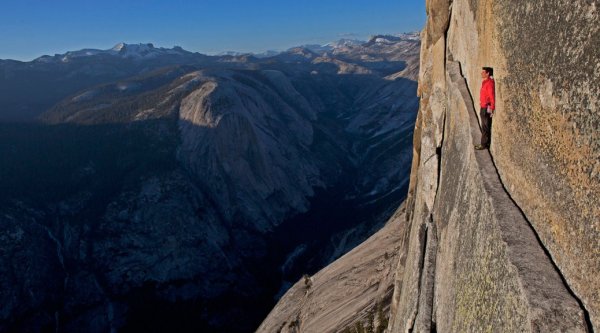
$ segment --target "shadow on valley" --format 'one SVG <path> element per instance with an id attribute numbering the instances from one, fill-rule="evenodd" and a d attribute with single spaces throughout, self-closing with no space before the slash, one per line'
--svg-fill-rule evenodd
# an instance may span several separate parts
<path id="1" fill-rule="evenodd" d="M 377 160 L 383 155 L 412 151 L 412 126 L 399 140 L 375 149 L 351 153 L 364 156 L 345 156 L 357 148 L 343 142 L 344 135 L 361 142 L 379 140 L 380 136 L 345 133 L 341 116 L 358 112 L 349 100 L 359 93 L 362 86 L 384 84 L 383 80 L 370 75 L 324 76 L 317 85 L 309 75 L 297 77 L 294 84 L 302 95 L 323 100 L 323 109 L 315 126 L 315 139 L 310 148 L 332 160 L 323 172 L 328 183 L 323 188 L 316 188 L 307 212 L 291 214 L 270 231 L 259 231 L 243 218 L 228 220 L 206 186 L 177 157 L 181 143 L 179 119 L 175 114 L 156 120 L 96 125 L 47 125 L 35 123 L 0 124 L 0 226 L 11 231 L 0 252 L 0 294 L 14 301 L 5 303 L 6 318 L 0 318 L 0 330 L 67 331 L 77 330 L 104 331 L 116 328 L 123 332 L 198 332 L 247 332 L 255 330 L 285 290 L 305 274 L 313 274 L 376 231 L 391 216 L 406 194 L 407 182 L 380 195 L 347 195 L 357 192 L 360 171 L 356 161 L 370 154 Z M 250 71 L 239 72 L 277 90 L 277 86 Z M 408 174 L 411 161 L 393 166 Z M 185 123 L 199 133 L 216 130 Z M 416 82 L 400 79 L 401 83 L 416 91 Z M 302 109 L 294 99 L 283 99 L 292 108 Z M 248 160 L 255 152 L 248 150 Z M 413 115 L 406 121 L 415 123 Z M 335 93 L 344 98 L 333 99 Z M 31 285 L 33 280 L 45 282 Z"/>
<path id="2" fill-rule="evenodd" d="M 83 190 L 88 191 L 98 198 L 112 196 L 125 185 L 140 177 L 169 171 L 176 167 L 175 148 L 178 141 L 173 123 L 165 121 L 147 121 L 120 125 L 115 124 L 82 126 L 68 124 L 48 125 L 33 123 L 0 123 L 0 183 L 2 187 L 0 198 L 3 202 L 21 200 L 37 208 L 45 207 L 48 203 L 57 202 Z M 89 200 L 100 204 L 91 215 L 101 213 L 103 201 Z"/>

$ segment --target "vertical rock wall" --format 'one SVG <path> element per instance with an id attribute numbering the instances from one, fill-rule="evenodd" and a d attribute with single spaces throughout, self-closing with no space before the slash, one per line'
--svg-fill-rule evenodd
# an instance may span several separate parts
<path id="1" fill-rule="evenodd" d="M 389 330 L 395 332 L 574 332 L 598 331 L 600 325 L 600 243 L 600 114 L 600 26 L 598 22 L 598 1 L 523 1 L 427 0 L 428 23 L 423 32 L 419 89 L 421 104 L 415 130 L 413 166 L 407 202 L 407 228 L 401 250 L 407 259 L 399 262 Z M 491 151 L 473 151 L 473 144 L 479 142 L 478 107 L 481 66 L 491 66 L 495 68 L 497 109 L 493 124 Z"/>

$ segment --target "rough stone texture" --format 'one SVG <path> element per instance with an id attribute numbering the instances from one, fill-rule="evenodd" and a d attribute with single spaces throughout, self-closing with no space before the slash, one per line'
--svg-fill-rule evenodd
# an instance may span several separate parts
<path id="1" fill-rule="evenodd" d="M 496 9 L 502 16 L 523 24 L 498 23 L 501 51 L 505 58 L 507 71 L 501 77 L 500 85 L 504 103 L 493 129 L 493 153 L 505 185 L 531 222 L 570 286 L 588 310 L 595 329 L 600 331 L 600 280 L 597 275 L 600 270 L 600 98 L 600 33 L 598 1 L 575 1 L 529 2 L 511 1 Z M 521 52 L 525 47 L 531 52 Z"/>
<path id="2" fill-rule="evenodd" d="M 436 43 L 440 37 L 444 36 L 449 24 L 450 5 L 451 1 L 449 0 L 426 0 L 426 11 L 429 18 L 427 22 L 426 28 L 427 36 L 427 46 L 433 43 Z"/>
<path id="3" fill-rule="evenodd" d="M 420 292 L 418 302 L 418 308 L 414 326 L 414 330 L 418 332 L 431 332 L 433 324 L 432 317 L 433 313 L 435 272 L 437 255 L 437 240 L 436 225 L 431 221 L 425 225 L 425 239 L 426 243 L 423 255 L 423 261 L 419 288 Z"/>
<path id="4" fill-rule="evenodd" d="M 469 92 L 458 72 L 458 65 L 454 63 L 453 68 L 448 71 L 454 84 L 449 90 L 449 112 L 447 116 L 445 143 L 442 149 L 442 174 L 435 216 L 440 228 L 440 245 L 436 293 L 438 330 L 443 332 L 477 330 L 485 331 L 586 332 L 586 327 L 583 311 L 564 286 L 560 276 L 538 242 L 535 235 L 525 219 L 503 189 L 489 154 L 485 151 L 475 152 L 470 148 L 479 138 L 474 108 L 469 103 Z M 465 170 L 457 175 L 453 170 Z M 447 310 L 456 307 L 456 313 Z"/>
<path id="5" fill-rule="evenodd" d="M 431 227 L 428 223 L 433 209 L 438 185 L 439 161 L 438 149 L 441 145 L 442 141 L 445 106 L 445 78 L 444 63 L 434 60 L 444 58 L 444 45 L 445 38 L 440 38 L 436 44 L 428 50 L 422 50 L 421 68 L 420 79 L 420 91 L 421 103 L 414 136 L 415 143 L 408 202 L 409 217 L 403 249 L 406 253 L 406 265 L 398 272 L 406 272 L 402 278 L 397 277 L 393 301 L 392 317 L 391 326 L 413 328 L 417 319 L 418 309 L 423 306 L 423 302 L 429 301 L 429 297 L 432 293 L 432 288 L 421 295 L 420 286 L 426 285 L 432 287 L 420 272 L 425 271 L 424 276 L 433 274 L 432 268 L 435 264 L 435 259 L 424 260 L 426 250 L 433 247 L 434 237 L 428 231 Z M 418 318 L 421 323 L 419 327 L 424 328 L 423 313 Z M 421 45 L 428 44 L 425 39 Z M 435 84 L 422 84 L 435 82 Z"/>
<path id="6" fill-rule="evenodd" d="M 600 326 L 600 280 L 595 276 L 600 269 L 600 224 L 600 153 L 599 108 L 600 52 L 597 46 L 600 42 L 597 1 L 559 1 L 538 3 L 517 1 L 499 2 L 486 1 L 478 2 L 454 1 L 447 48 L 461 64 L 474 100 L 478 102 L 481 66 L 487 65 L 495 68 L 497 103 L 497 111 L 492 130 L 492 152 L 504 185 L 531 223 L 575 294 L 583 301 L 596 327 Z"/>
<path id="7" fill-rule="evenodd" d="M 408 228 L 407 260 L 397 278 L 390 327 L 391 332 L 426 331 L 435 328 L 440 332 L 488 331 L 493 332 L 583 332 L 599 328 L 600 298 L 598 272 L 600 268 L 600 203 L 600 143 L 599 118 L 600 40 L 597 1 L 564 2 L 480 1 L 452 1 L 448 30 L 434 35 L 432 27 L 442 26 L 436 14 L 444 11 L 447 3 L 427 2 L 429 21 L 423 37 L 419 91 L 421 103 L 415 131 L 414 157 L 407 206 Z M 477 116 L 481 66 L 495 67 L 497 112 L 494 118 L 491 155 L 487 151 L 474 153 L 471 146 L 480 138 Z M 431 262 L 435 263 L 435 286 L 427 285 Z M 437 257 L 432 261 L 427 250 L 437 244 Z M 434 290 L 434 303 L 431 308 L 423 305 Z M 441 80 L 435 69 L 443 68 L 448 77 Z M 438 237 L 428 235 L 431 219 Z M 441 128 L 444 134 L 442 145 L 436 135 Z M 451 69 L 444 69 L 447 59 L 453 60 Z M 429 312 L 433 313 L 429 327 L 425 322 Z M 441 167 L 428 161 L 440 160 Z M 586 312 L 590 315 L 591 323 L 585 321 Z"/>
<path id="8" fill-rule="evenodd" d="M 382 320 L 377 313 L 377 308 L 381 307 L 383 313 L 387 313 L 393 288 L 393 282 L 400 253 L 399 248 L 400 240 L 405 224 L 404 205 L 397 212 L 383 228 L 360 245 L 313 276 L 299 280 L 282 298 L 257 330 L 257 332 L 339 332 L 358 323 L 364 324 L 371 317 L 378 321 Z"/>
<path id="9" fill-rule="evenodd" d="M 441 150 L 440 184 L 435 194 L 435 205 L 432 212 L 428 210 L 428 197 L 420 193 L 429 189 L 419 185 L 422 174 L 419 170 L 414 212 L 410 227 L 410 241 L 407 260 L 404 270 L 400 294 L 392 313 L 390 332 L 429 332 L 433 327 L 442 332 L 587 332 L 584 314 L 576 299 L 571 296 L 558 273 L 524 217 L 504 190 L 487 151 L 474 152 L 472 147 L 479 137 L 477 120 L 466 84 L 460 73 L 459 64 L 454 62 L 448 69 L 447 110 L 444 125 L 444 138 Z M 430 283 L 434 276 L 435 284 Z"/>

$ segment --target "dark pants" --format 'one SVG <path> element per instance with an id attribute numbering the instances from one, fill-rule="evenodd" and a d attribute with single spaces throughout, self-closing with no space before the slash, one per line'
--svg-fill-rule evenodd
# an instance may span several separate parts
<path id="1" fill-rule="evenodd" d="M 481 133 L 482 131 L 481 140 L 481 145 L 488 147 L 489 147 L 490 143 L 491 133 L 492 119 L 488 113 L 487 112 L 487 108 L 481 108 L 480 110 L 481 124 Z"/>

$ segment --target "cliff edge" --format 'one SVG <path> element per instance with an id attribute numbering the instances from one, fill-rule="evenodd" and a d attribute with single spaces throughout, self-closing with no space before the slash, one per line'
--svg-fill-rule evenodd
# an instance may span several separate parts
<path id="1" fill-rule="evenodd" d="M 401 247 L 408 259 L 398 266 L 389 332 L 596 332 L 600 326 L 600 248 L 599 244 L 600 196 L 600 133 L 599 128 L 600 62 L 598 12 L 597 1 L 545 2 L 518 1 L 430 0 L 427 4 L 428 23 L 423 32 L 419 86 L 420 110 L 415 129 L 413 164 L 407 206 L 408 242 Z M 481 66 L 494 66 L 496 85 L 496 113 L 493 119 L 491 151 L 474 151 L 473 145 L 479 142 L 478 104 Z"/>

